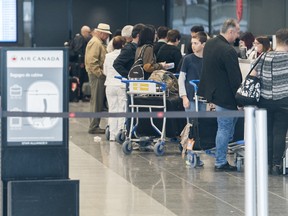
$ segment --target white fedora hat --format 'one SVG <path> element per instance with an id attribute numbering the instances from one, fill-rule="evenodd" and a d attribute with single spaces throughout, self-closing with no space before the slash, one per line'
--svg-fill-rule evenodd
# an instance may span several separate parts
<path id="1" fill-rule="evenodd" d="M 96 29 L 98 31 L 110 34 L 112 34 L 110 30 L 110 26 L 107 24 L 103 23 L 99 23 Z"/>

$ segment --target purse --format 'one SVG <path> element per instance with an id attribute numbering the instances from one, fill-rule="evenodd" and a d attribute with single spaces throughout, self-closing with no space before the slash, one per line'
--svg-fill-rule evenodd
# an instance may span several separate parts
<path id="1" fill-rule="evenodd" d="M 259 103 L 260 95 L 260 80 L 258 77 L 250 75 L 253 70 L 259 62 L 263 54 L 261 54 L 247 75 L 244 80 L 241 84 L 236 93 L 235 97 L 237 105 L 242 107 L 244 106 L 253 105 L 257 105 L 258 101 Z M 261 71 L 262 71 L 263 65 L 262 63 Z"/>

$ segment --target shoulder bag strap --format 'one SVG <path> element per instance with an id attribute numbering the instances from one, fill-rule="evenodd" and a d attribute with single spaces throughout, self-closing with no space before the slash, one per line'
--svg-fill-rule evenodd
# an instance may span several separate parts
<path id="1" fill-rule="evenodd" d="M 258 58 L 255 63 L 252 67 L 249 72 L 246 76 L 246 77 L 249 76 L 259 62 L 262 57 L 264 54 L 264 53 L 261 53 L 261 54 Z M 265 53 L 265 57 L 263 58 L 265 59 L 267 53 Z M 263 65 L 262 63 L 261 71 L 262 71 Z"/>

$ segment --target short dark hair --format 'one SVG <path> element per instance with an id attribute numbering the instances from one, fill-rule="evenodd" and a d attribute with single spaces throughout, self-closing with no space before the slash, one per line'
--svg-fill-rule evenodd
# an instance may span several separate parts
<path id="1" fill-rule="evenodd" d="M 159 39 L 162 39 L 167 37 L 167 34 L 169 30 L 169 28 L 165 26 L 161 26 L 159 27 L 158 27 L 157 31 L 157 35 Z"/>
<path id="2" fill-rule="evenodd" d="M 194 35 L 191 37 L 194 38 L 198 39 L 201 43 L 202 44 L 206 42 L 208 38 L 206 33 L 203 31 L 199 31 L 201 32 L 198 32 Z"/>
<path id="3" fill-rule="evenodd" d="M 124 37 L 120 36 L 115 36 L 113 39 L 113 44 L 112 42 L 114 49 L 120 49 L 125 45 L 126 41 Z"/>
<path id="4" fill-rule="evenodd" d="M 279 29 L 276 33 L 276 43 L 282 45 L 286 45 L 287 47 L 288 43 L 288 28 L 281 28 L 283 29 Z"/>
<path id="5" fill-rule="evenodd" d="M 134 26 L 131 34 L 132 38 L 136 38 L 137 36 L 145 26 L 144 24 L 140 23 L 138 24 L 137 24 Z"/>
<path id="6" fill-rule="evenodd" d="M 170 30 L 169 30 L 167 34 L 167 38 L 168 42 L 176 42 L 177 38 L 179 41 L 181 38 L 180 32 L 178 30 L 174 29 Z"/>
<path id="7" fill-rule="evenodd" d="M 202 31 L 204 32 L 204 27 L 201 25 L 197 26 L 193 26 L 190 30 L 191 32 L 195 32 L 196 33 Z"/>

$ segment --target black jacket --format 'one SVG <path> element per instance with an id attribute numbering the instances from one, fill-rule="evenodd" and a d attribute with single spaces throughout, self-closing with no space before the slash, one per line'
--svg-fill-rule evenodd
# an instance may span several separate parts
<path id="1" fill-rule="evenodd" d="M 127 78 L 128 76 L 129 71 L 134 63 L 136 50 L 137 48 L 137 44 L 131 42 L 129 43 L 128 43 L 122 48 L 120 53 L 118 57 L 115 60 L 113 64 L 113 66 L 118 73 L 123 77 Z"/>
<path id="2" fill-rule="evenodd" d="M 235 98 L 236 92 L 240 85 L 242 81 L 242 77 L 239 65 L 237 54 L 235 50 L 222 35 L 216 37 L 207 41 L 204 48 L 203 57 L 203 66 L 200 81 L 198 92 L 198 95 L 205 97 L 208 101 L 213 103 L 224 108 L 233 110 L 237 109 Z"/>
<path id="3" fill-rule="evenodd" d="M 180 61 L 182 57 L 182 56 L 181 52 L 179 48 L 173 45 L 167 44 L 163 44 L 165 45 L 162 45 L 158 52 L 157 57 L 157 62 L 175 63 L 173 64 L 175 64 L 173 69 L 169 69 L 170 72 L 175 73 L 180 71 L 177 71 L 178 66 Z"/>

